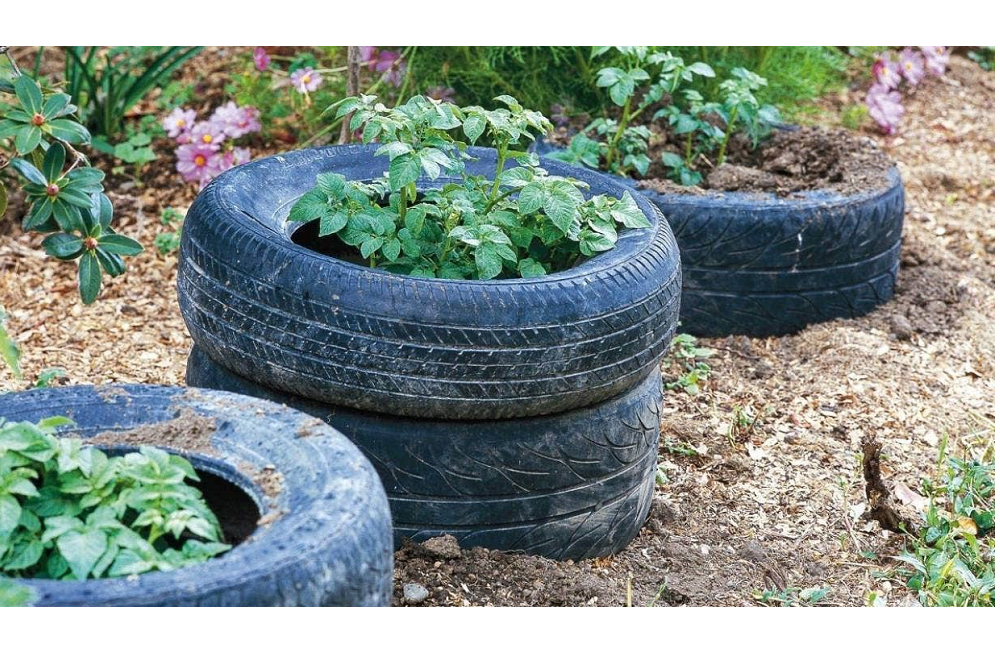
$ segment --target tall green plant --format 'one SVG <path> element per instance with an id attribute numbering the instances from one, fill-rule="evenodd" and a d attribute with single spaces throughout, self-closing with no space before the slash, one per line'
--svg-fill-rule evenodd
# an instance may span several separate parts
<path id="1" fill-rule="evenodd" d="M 64 48 L 66 90 L 80 109 L 80 118 L 95 135 L 111 139 L 121 134 L 123 121 L 127 112 L 155 88 L 164 85 L 178 68 L 200 51 L 202 47 L 121 47 L 73 46 Z"/>
<path id="2" fill-rule="evenodd" d="M 540 167 L 537 156 L 519 147 L 552 127 L 545 117 L 505 95 L 498 98 L 504 107 L 488 110 L 478 106 L 463 107 L 418 96 L 395 108 L 387 108 L 371 95 L 347 98 L 335 106 L 338 119 L 351 114 L 350 131 L 361 131 L 364 142 L 382 142 L 375 154 L 389 157 L 387 176 L 370 181 L 348 181 L 340 173 L 319 174 L 315 188 L 303 195 L 290 210 L 289 220 L 306 222 L 319 219 L 319 236 L 336 235 L 343 243 L 356 248 L 371 266 L 415 276 L 467 279 L 492 279 L 498 277 L 535 277 L 570 267 L 581 258 L 613 248 L 620 228 L 647 228 L 649 222 L 627 192 L 619 200 L 603 194 L 587 199 L 582 190 L 588 185 L 573 178 L 553 176 Z M 497 151 L 498 159 L 492 178 L 465 173 L 465 161 L 473 158 L 465 150 L 482 138 Z M 417 182 L 423 175 L 434 181 L 444 173 L 452 176 L 450 183 L 418 193 Z M 466 140 L 458 140 L 451 135 L 460 130 Z"/>
<path id="3" fill-rule="evenodd" d="M 104 172 L 90 165 L 82 150 L 90 143 L 91 133 L 74 119 L 77 109 L 69 95 L 57 90 L 46 90 L 20 69 L 5 47 L 0 47 L 0 56 L 5 56 L 7 67 L 0 70 L 0 95 L 5 103 L 0 121 L 0 154 L 11 153 L 17 156 L 9 160 L 0 159 L 0 215 L 5 213 L 8 184 L 12 182 L 24 190 L 30 210 L 21 221 L 23 229 L 46 235 L 42 245 L 47 254 L 63 261 L 77 262 L 80 298 L 88 305 L 97 299 L 102 283 L 102 272 L 114 277 L 125 273 L 123 257 L 136 255 L 143 249 L 138 242 L 112 230 L 113 207 L 103 190 Z M 19 377 L 18 349 L 4 327 L 5 318 L 0 314 L 0 358 Z"/>

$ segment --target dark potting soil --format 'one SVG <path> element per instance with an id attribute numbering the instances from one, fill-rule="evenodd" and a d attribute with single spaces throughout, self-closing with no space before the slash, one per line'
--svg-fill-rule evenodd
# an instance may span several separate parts
<path id="1" fill-rule="evenodd" d="M 716 166 L 708 154 L 701 155 L 693 164 L 705 178 L 699 186 L 685 188 L 670 179 L 660 157 L 665 150 L 683 154 L 683 149 L 666 138 L 654 136 L 650 151 L 651 165 L 646 177 L 639 180 L 640 186 L 664 193 L 683 193 L 697 195 L 711 195 L 720 191 L 771 194 L 790 197 L 801 192 L 825 190 L 847 195 L 881 189 L 886 186 L 886 175 L 893 163 L 870 138 L 857 135 L 843 129 L 810 126 L 794 130 L 778 130 L 754 150 L 746 139 L 736 135 L 730 142 L 725 165 Z M 557 136 L 555 142 L 566 144 L 570 136 Z"/>

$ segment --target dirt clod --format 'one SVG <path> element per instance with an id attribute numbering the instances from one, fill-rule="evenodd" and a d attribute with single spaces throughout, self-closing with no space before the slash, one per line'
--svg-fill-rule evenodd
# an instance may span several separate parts
<path id="1" fill-rule="evenodd" d="M 106 431 L 91 438 L 88 442 L 100 445 L 148 445 L 168 448 L 213 456 L 218 456 L 212 444 L 212 437 L 216 430 L 216 419 L 199 414 L 190 408 L 185 407 L 177 410 L 172 419 L 119 431 Z"/>

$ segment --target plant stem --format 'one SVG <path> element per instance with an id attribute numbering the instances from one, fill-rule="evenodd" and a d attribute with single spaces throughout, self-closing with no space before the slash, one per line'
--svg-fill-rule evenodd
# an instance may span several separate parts
<path id="1" fill-rule="evenodd" d="M 490 195 L 489 208 L 498 201 L 498 194 L 504 165 L 508 149 L 509 140 L 504 140 L 498 144 L 497 153 L 497 164 L 495 172 L 494 179 Z"/>
<path id="2" fill-rule="evenodd" d="M 717 166 L 721 166 L 725 162 L 726 148 L 731 135 L 731 133 L 735 124 L 735 109 L 733 109 L 730 114 L 729 122 L 727 124 L 725 134 L 720 145 L 717 158 Z"/>
<path id="3" fill-rule="evenodd" d="M 617 157 L 618 145 L 629 121 L 632 98 L 627 98 L 621 114 L 621 119 L 616 132 L 609 143 L 608 150 L 608 167 L 610 168 L 614 163 Z"/>
<path id="4" fill-rule="evenodd" d="M 686 142 L 685 165 L 686 168 L 690 168 L 692 159 L 693 132 L 689 132 L 687 138 Z"/>

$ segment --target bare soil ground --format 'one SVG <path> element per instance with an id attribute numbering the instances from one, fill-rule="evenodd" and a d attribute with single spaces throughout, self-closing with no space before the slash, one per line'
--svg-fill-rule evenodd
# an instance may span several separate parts
<path id="1" fill-rule="evenodd" d="M 402 584 L 419 582 L 429 590 L 427 605 L 749 605 L 760 590 L 773 589 L 795 599 L 798 588 L 827 588 L 822 604 L 859 605 L 875 590 L 892 605 L 914 602 L 898 578 L 881 578 L 893 569 L 903 540 L 861 517 L 865 502 L 859 448 L 862 433 L 873 429 L 885 447 L 884 474 L 904 503 L 935 468 L 940 437 L 948 433 L 952 453 L 994 436 L 995 377 L 995 77 L 956 56 L 946 77 L 924 83 L 905 99 L 907 114 L 897 137 L 873 136 L 900 166 L 908 194 L 903 259 L 896 296 L 890 303 L 863 319 L 831 321 L 790 337 L 755 340 L 739 337 L 705 342 L 716 348 L 709 384 L 696 397 L 673 391 L 666 396 L 661 460 L 666 482 L 659 487 L 647 526 L 624 552 L 606 559 L 564 562 L 480 550 L 461 551 L 446 539 L 406 547 L 396 555 L 397 603 L 403 603 Z M 22 347 L 27 380 L 49 367 L 64 366 L 70 383 L 141 382 L 181 384 L 190 341 L 178 312 L 174 285 L 176 257 L 161 258 L 152 249 L 130 262 L 128 274 L 112 283 L 93 307 L 79 305 L 71 267 L 43 257 L 39 239 L 12 229 L 0 243 L 0 300 L 11 314 L 10 329 Z M 146 174 L 146 187 L 112 186 L 120 228 L 150 246 L 159 229 L 158 214 L 166 205 L 186 209 L 196 192 L 182 184 L 165 157 Z M 861 102 L 863 89 L 827 101 L 833 123 L 843 105 Z M 756 423 L 728 435 L 735 413 L 751 407 Z M 200 58 L 210 77 L 226 76 L 207 53 Z M 0 374 L 0 390 L 24 389 L 5 372 Z M 667 361 L 664 372 L 675 375 L 678 368 Z"/>

